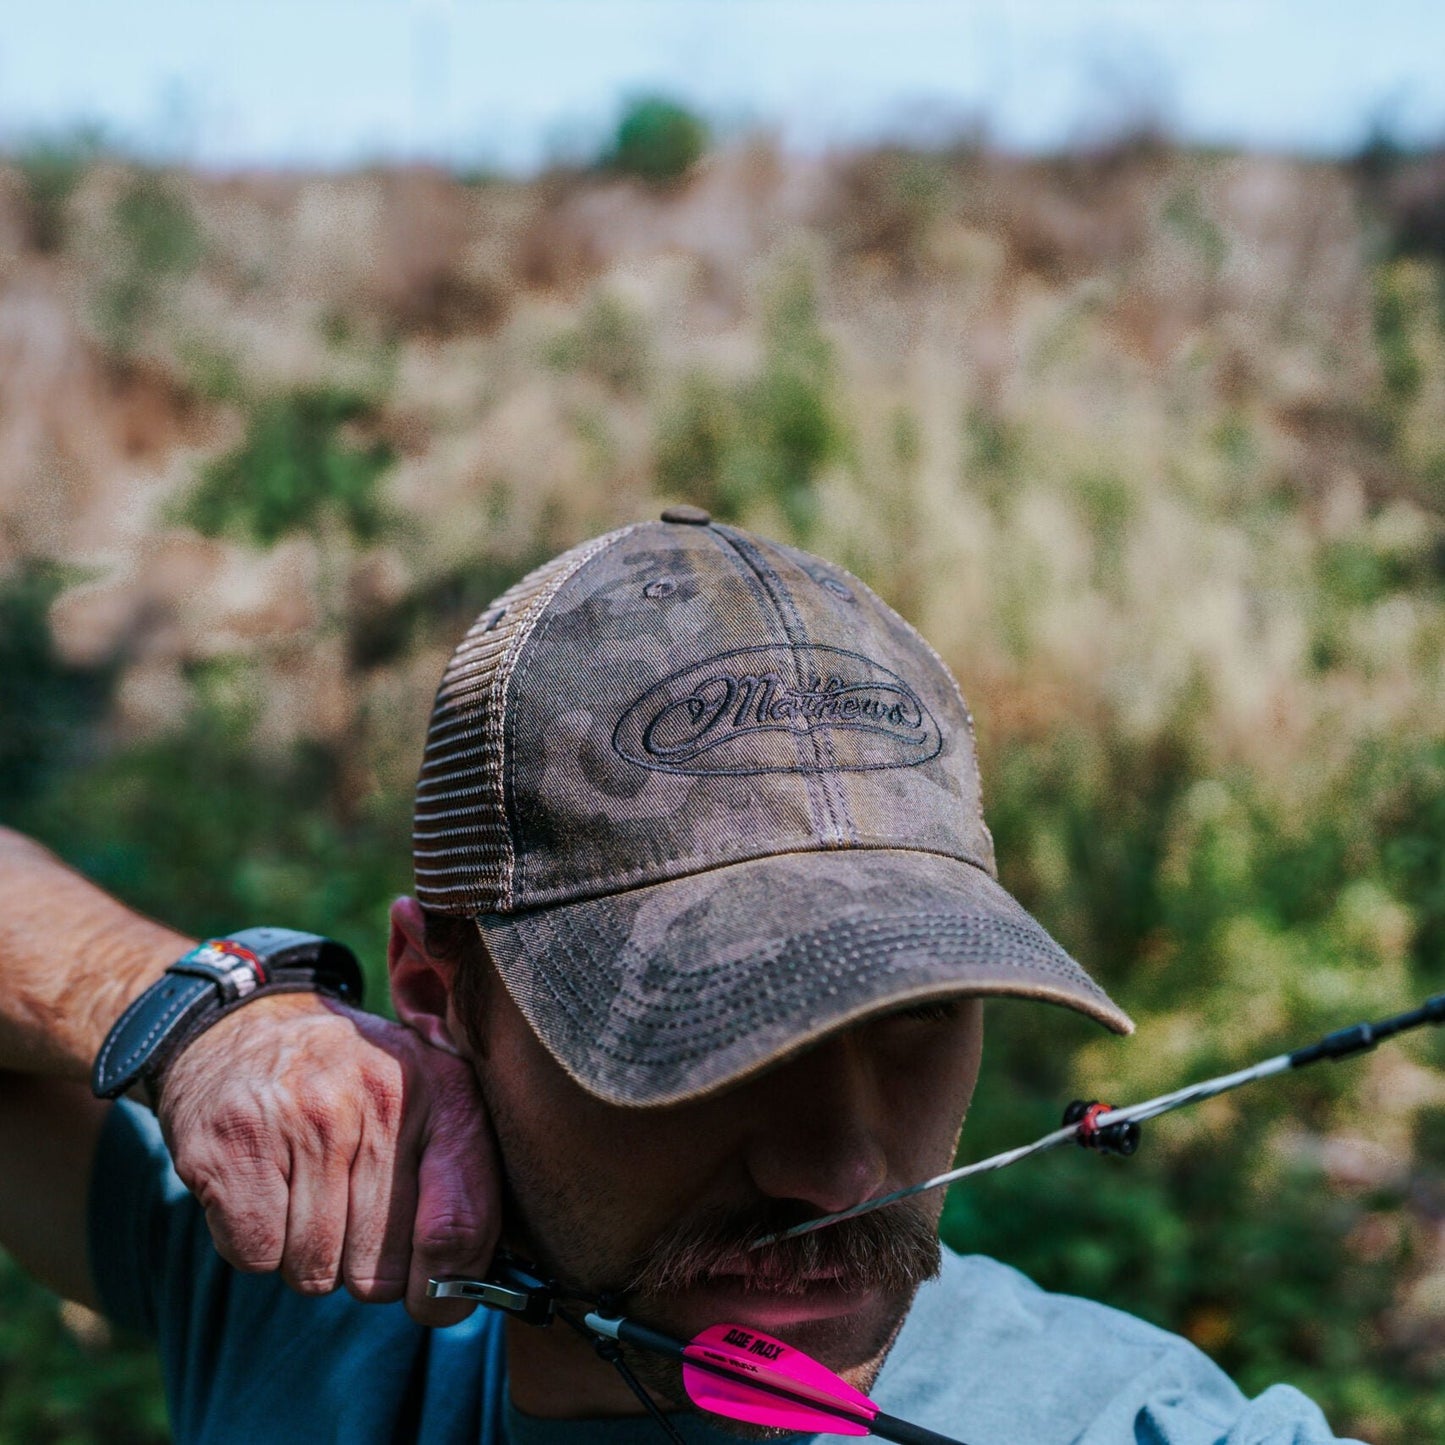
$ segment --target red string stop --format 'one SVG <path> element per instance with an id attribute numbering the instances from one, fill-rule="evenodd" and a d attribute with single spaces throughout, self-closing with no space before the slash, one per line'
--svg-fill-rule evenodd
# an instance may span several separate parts
<path id="1" fill-rule="evenodd" d="M 1128 1157 L 1137 1151 L 1141 1138 L 1140 1125 L 1127 1121 L 1101 1127 L 1098 1123 L 1100 1117 L 1112 1111 L 1114 1106 L 1106 1102 L 1075 1100 L 1065 1110 L 1063 1121 L 1065 1125 L 1077 1125 L 1076 1141 L 1081 1147 L 1102 1153 Z"/>

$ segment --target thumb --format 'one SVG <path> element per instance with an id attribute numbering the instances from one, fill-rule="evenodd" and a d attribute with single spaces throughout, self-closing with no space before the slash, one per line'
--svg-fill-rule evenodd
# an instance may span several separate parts
<path id="1" fill-rule="evenodd" d="M 425 1297 L 428 1278 L 450 1275 L 479 1276 L 488 1270 L 500 1230 L 501 1202 L 500 1172 L 495 1142 L 479 1095 L 468 1074 L 465 1087 L 441 1090 L 421 1144 L 417 1181 L 417 1201 L 407 1293 L 407 1310 L 420 1323 L 439 1326 L 455 1323 L 470 1314 L 474 1306 L 465 1302 L 432 1300 Z"/>

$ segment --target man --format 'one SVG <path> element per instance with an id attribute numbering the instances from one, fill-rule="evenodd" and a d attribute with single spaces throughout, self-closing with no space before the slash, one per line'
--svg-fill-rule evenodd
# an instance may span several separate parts
<path id="1" fill-rule="evenodd" d="M 399 1027 L 350 1009 L 335 949 L 261 929 L 188 955 L 189 941 L 129 913 L 12 833 L 0 857 L 0 1240 L 50 1286 L 158 1339 L 178 1440 L 407 1440 L 555 1445 L 662 1439 L 622 1380 L 580 1338 L 425 1297 L 428 1277 L 485 1272 L 498 1237 L 577 1290 L 620 1294 L 630 1316 L 685 1337 L 717 1321 L 754 1326 L 811 1352 L 895 1414 L 975 1445 L 1316 1442 L 1333 1438 L 1314 1406 L 1284 1386 L 1249 1402 L 1190 1345 L 1112 1310 L 1044 1293 L 992 1260 L 939 1257 L 936 1194 L 753 1253 L 751 1240 L 936 1173 L 951 1162 L 978 1071 L 982 997 L 1010 995 L 1064 1004 L 1126 1033 L 1129 1020 L 996 882 L 967 708 L 937 654 L 860 582 L 822 560 L 676 509 L 567 552 L 522 581 L 476 621 L 442 678 L 418 783 L 414 845 L 417 897 L 394 904 L 388 960 Z M 134 1102 L 104 1106 L 82 1088 L 96 1057 L 97 1085 L 158 1100 L 159 1123 Z M 675 1427 L 695 1443 L 727 1439 L 720 1421 L 679 1413 Z M 673 1406 L 677 1381 L 636 1358 L 637 1371 Z"/>

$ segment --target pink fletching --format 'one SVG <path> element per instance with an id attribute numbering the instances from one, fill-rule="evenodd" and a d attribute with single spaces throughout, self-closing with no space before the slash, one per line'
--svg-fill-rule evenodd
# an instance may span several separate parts
<path id="1" fill-rule="evenodd" d="M 808 1355 L 768 1335 L 740 1326 L 718 1323 L 699 1334 L 684 1349 L 688 1362 L 683 1365 L 683 1382 L 690 1399 L 701 1408 L 734 1419 L 786 1429 L 820 1431 L 846 1435 L 867 1435 L 878 1406 Z M 771 1393 L 774 1388 L 788 1391 L 795 1400 Z"/>

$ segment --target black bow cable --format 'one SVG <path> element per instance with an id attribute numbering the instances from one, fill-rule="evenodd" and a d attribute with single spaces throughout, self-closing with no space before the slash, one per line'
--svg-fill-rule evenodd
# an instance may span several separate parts
<path id="1" fill-rule="evenodd" d="M 554 1305 L 554 1313 L 582 1337 L 590 1341 L 599 1357 L 614 1366 L 630 1390 L 675 1445 L 686 1445 L 686 1441 L 663 1413 L 646 1388 L 627 1364 L 616 1340 L 595 1334 L 567 1311 Z"/>

